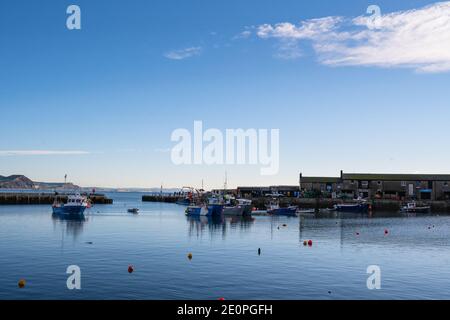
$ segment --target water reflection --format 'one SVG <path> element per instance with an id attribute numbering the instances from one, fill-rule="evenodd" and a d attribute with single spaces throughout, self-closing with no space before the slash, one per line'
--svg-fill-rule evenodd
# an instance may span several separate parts
<path id="1" fill-rule="evenodd" d="M 224 240 L 229 231 L 245 231 L 251 228 L 255 220 L 253 217 L 237 217 L 209 216 L 190 216 L 186 217 L 188 224 L 188 237 L 202 237 L 207 231 L 212 237 L 221 236 Z"/>
<path id="2" fill-rule="evenodd" d="M 70 236 L 71 236 L 75 239 L 80 235 L 82 234 L 83 230 L 84 224 L 87 220 L 85 216 L 69 216 L 57 215 L 53 214 L 52 217 L 53 223 L 55 227 L 59 226 L 64 234 L 65 233 Z"/>

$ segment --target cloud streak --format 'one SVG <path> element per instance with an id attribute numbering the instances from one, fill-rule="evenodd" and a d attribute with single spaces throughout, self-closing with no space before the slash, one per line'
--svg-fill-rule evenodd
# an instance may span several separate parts
<path id="1" fill-rule="evenodd" d="M 47 150 L 0 150 L 0 156 L 4 157 L 9 156 L 58 156 L 79 155 L 83 155 L 90 154 L 89 152 L 85 151 L 75 151 L 71 150 L 67 151 Z"/>
<path id="2" fill-rule="evenodd" d="M 165 57 L 172 60 L 183 60 L 191 57 L 200 55 L 202 50 L 202 47 L 188 47 L 190 48 L 186 48 L 179 50 L 173 50 L 168 52 L 164 54 Z"/>
<path id="3" fill-rule="evenodd" d="M 377 17 L 375 29 L 372 16 L 362 16 L 354 18 L 338 17 L 327 17 L 302 21 L 298 25 L 287 22 L 275 24 L 262 24 L 257 29 L 257 36 L 262 39 L 275 39 L 279 41 L 278 52 L 287 55 L 292 52 L 292 57 L 296 58 L 300 57 L 299 46 L 304 43 L 311 43 L 315 53 L 320 63 L 330 66 L 371 66 L 389 68 L 410 68 L 420 72 L 426 72 L 430 73 L 450 71 L 450 1 L 436 3 L 419 9 L 395 12 Z"/>

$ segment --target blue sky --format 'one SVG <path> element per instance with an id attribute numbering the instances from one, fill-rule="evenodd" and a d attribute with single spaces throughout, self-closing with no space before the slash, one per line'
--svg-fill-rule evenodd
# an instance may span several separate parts
<path id="1" fill-rule="evenodd" d="M 226 170 L 230 186 L 245 185 L 297 184 L 300 170 L 306 175 L 337 175 L 341 169 L 348 172 L 422 172 L 450 173 L 448 143 L 450 61 L 448 57 L 450 38 L 447 3 L 438 8 L 433 1 L 376 1 L 383 15 L 391 13 L 384 21 L 388 26 L 376 33 L 363 31 L 361 44 L 357 33 L 342 41 L 356 26 L 348 21 L 360 16 L 367 16 L 365 9 L 374 2 L 356 0 L 348 1 L 197 1 L 24 1 L 2 0 L 0 8 L 0 175 L 24 174 L 37 181 L 61 181 L 66 173 L 74 183 L 85 186 L 140 187 L 200 185 L 202 178 L 208 188 L 222 186 Z M 274 176 L 261 176 L 258 166 L 174 166 L 170 160 L 171 132 L 178 128 L 192 129 L 194 120 L 202 120 L 207 128 L 280 128 L 280 173 Z M 66 9 L 71 3 L 81 7 L 82 30 L 66 29 Z M 332 19 L 329 27 L 313 22 L 309 33 L 303 22 L 326 17 L 344 17 L 347 22 Z M 429 14 L 435 14 L 439 25 L 429 24 Z M 417 31 L 415 23 L 425 27 Z"/>

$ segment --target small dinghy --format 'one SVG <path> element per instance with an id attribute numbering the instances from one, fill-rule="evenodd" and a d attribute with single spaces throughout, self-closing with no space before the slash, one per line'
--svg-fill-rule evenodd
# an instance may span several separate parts
<path id="1" fill-rule="evenodd" d="M 139 209 L 137 208 L 131 208 L 127 210 L 129 212 L 127 213 L 137 214 L 139 213 Z"/>

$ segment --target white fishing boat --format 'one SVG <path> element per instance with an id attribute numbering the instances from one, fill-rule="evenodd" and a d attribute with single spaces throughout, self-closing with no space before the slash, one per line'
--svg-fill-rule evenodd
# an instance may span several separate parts
<path id="1" fill-rule="evenodd" d="M 248 216 L 252 214 L 252 210 L 253 208 L 252 204 L 252 200 L 244 199 L 238 199 L 236 200 L 238 204 L 238 205 L 244 207 L 243 215 Z"/>
<path id="2" fill-rule="evenodd" d="M 268 213 L 275 216 L 296 216 L 297 214 L 298 206 L 280 207 L 279 204 L 270 204 L 267 208 L 267 213 Z"/>
<path id="3" fill-rule="evenodd" d="M 431 208 L 430 206 L 418 206 L 416 202 L 414 200 L 413 202 L 407 203 L 407 205 L 402 207 L 401 210 L 403 212 L 407 212 L 422 213 L 426 213 L 430 212 Z"/>

